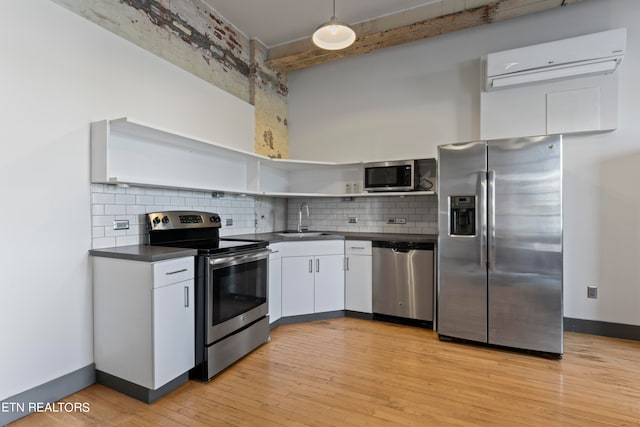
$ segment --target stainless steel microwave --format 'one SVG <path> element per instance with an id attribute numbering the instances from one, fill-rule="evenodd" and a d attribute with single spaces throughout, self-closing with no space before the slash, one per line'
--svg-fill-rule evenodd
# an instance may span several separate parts
<path id="1" fill-rule="evenodd" d="M 364 165 L 364 190 L 369 192 L 382 191 L 411 191 L 415 190 L 416 182 L 416 168 L 415 161 L 411 160 L 405 161 L 397 161 L 370 163 Z"/>

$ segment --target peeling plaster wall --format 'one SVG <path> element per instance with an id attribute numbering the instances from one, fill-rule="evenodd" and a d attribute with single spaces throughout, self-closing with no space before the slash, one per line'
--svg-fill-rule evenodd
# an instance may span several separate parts
<path id="1" fill-rule="evenodd" d="M 251 40 L 251 46 L 252 58 L 254 58 L 254 65 L 252 71 L 252 97 L 255 108 L 256 129 L 255 140 L 255 152 L 267 156 L 277 158 L 289 158 L 288 139 L 288 110 L 287 97 L 288 91 L 286 74 L 280 74 L 267 67 L 264 63 L 267 57 L 267 48 L 256 40 Z"/>
<path id="2" fill-rule="evenodd" d="M 255 106 L 256 110 L 255 149 L 256 153 L 272 157 L 288 158 L 288 145 L 287 120 L 288 114 L 286 76 L 269 69 L 264 63 L 266 48 L 256 41 L 251 41 L 200 0 L 51 0 L 189 72 Z"/>

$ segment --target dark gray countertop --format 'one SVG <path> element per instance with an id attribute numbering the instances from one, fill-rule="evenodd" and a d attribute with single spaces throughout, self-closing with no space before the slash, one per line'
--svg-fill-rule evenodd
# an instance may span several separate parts
<path id="1" fill-rule="evenodd" d="M 90 255 L 96 256 L 122 259 L 138 261 L 153 262 L 189 256 L 195 256 L 198 252 L 194 249 L 189 249 L 159 246 L 139 245 L 131 245 L 129 246 L 115 247 L 99 249 L 93 249 L 89 251 Z"/>
<path id="2" fill-rule="evenodd" d="M 265 241 L 270 243 L 318 240 L 371 240 L 406 242 L 416 242 L 437 243 L 437 235 L 429 234 L 407 234 L 385 233 L 353 232 L 322 232 L 327 234 L 316 236 L 294 237 L 285 237 L 278 234 L 279 232 L 264 233 L 223 236 L 222 238 L 226 240 L 253 241 Z M 132 245 L 128 246 L 98 249 L 93 249 L 88 252 L 93 256 L 114 258 L 138 261 L 153 262 L 188 256 L 197 256 L 197 251 L 193 249 L 143 245 Z"/>
<path id="3" fill-rule="evenodd" d="M 323 233 L 329 233 L 319 236 L 301 237 L 285 237 L 278 234 L 280 232 L 223 236 L 222 238 L 226 240 L 266 241 L 270 243 L 315 240 L 330 240 L 335 239 L 358 240 L 368 240 L 372 241 L 376 240 L 385 241 L 414 242 L 437 243 L 438 236 L 434 234 L 407 234 L 385 233 L 353 232 L 348 232 L 332 231 Z"/>

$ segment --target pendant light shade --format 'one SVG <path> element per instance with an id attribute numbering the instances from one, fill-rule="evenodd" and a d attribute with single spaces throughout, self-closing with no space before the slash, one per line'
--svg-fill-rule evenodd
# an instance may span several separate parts
<path id="1" fill-rule="evenodd" d="M 353 44 L 356 38 L 355 32 L 348 26 L 338 21 L 335 15 L 335 0 L 333 2 L 333 15 L 331 20 L 319 26 L 312 36 L 313 43 L 320 48 L 328 50 L 338 50 L 343 49 Z"/>

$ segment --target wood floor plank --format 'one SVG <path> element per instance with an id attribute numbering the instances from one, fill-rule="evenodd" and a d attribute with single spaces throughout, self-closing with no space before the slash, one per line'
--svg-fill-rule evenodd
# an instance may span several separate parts
<path id="1" fill-rule="evenodd" d="M 515 425 L 522 426 L 561 425 L 566 426 L 640 426 L 640 342 L 569 333 L 565 333 L 565 354 L 561 360 L 552 360 L 529 354 L 458 343 L 440 342 L 436 333 L 425 329 L 351 318 L 339 318 L 328 320 L 280 326 L 272 332 L 270 341 L 207 383 L 189 382 L 153 404 L 148 405 L 97 384 L 66 398 L 65 402 L 87 402 L 91 405 L 88 413 L 36 413 L 15 422 L 15 427 L 52 426 L 267 426 L 360 426 L 364 425 L 449 426 Z"/>

